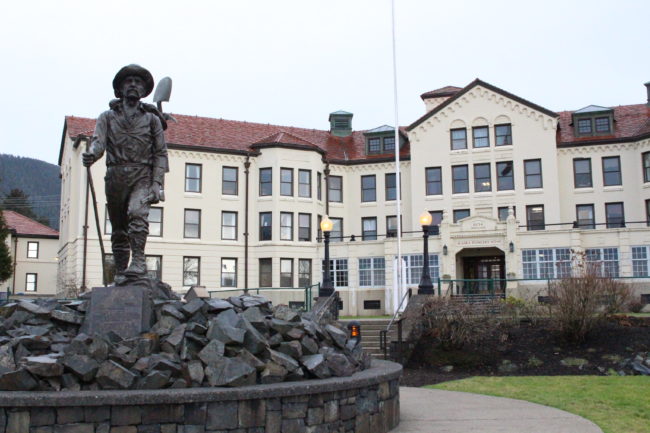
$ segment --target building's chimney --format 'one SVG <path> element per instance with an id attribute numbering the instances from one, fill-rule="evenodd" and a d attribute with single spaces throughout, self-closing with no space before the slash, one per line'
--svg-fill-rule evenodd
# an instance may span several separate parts
<path id="1" fill-rule="evenodd" d="M 650 107 L 650 81 L 648 82 L 645 83 L 645 84 L 647 92 L 647 106 Z"/>

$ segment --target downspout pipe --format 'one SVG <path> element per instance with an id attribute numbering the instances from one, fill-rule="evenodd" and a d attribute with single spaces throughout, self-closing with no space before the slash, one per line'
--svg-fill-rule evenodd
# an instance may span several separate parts
<path id="1" fill-rule="evenodd" d="M 248 153 L 244 162 L 245 184 L 245 196 L 244 235 L 245 248 L 244 251 L 244 293 L 248 294 L 249 284 L 248 275 L 249 269 L 249 190 L 250 160 L 250 156 Z"/>
<path id="2" fill-rule="evenodd" d="M 325 161 L 326 166 L 324 170 L 325 182 L 325 204 L 326 202 L 325 214 L 329 216 L 329 174 L 330 176 L 329 162 Z"/>

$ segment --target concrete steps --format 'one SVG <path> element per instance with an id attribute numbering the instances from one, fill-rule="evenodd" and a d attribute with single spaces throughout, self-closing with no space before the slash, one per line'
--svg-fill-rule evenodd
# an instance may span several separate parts
<path id="1" fill-rule="evenodd" d="M 361 323 L 361 341 L 363 349 L 375 358 L 383 358 L 384 354 L 380 347 L 380 331 L 385 330 L 391 319 L 366 319 L 360 318 L 355 320 Z M 397 339 L 397 325 L 394 324 L 388 335 L 388 342 Z M 341 321 L 345 326 L 350 321 L 348 320 L 343 320 Z"/>

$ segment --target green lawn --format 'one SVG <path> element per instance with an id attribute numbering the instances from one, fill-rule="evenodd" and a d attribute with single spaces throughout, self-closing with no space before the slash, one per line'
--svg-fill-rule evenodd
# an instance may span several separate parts
<path id="1" fill-rule="evenodd" d="M 340 315 L 339 320 L 351 320 L 370 319 L 391 319 L 392 316 L 384 315 L 375 315 L 373 316 L 341 316 Z"/>
<path id="2" fill-rule="evenodd" d="M 467 379 L 442 383 L 428 387 L 445 390 L 469 392 L 525 400 L 561 409 L 584 417 L 595 423 L 606 433 L 650 433 L 650 377 L 638 376 L 619 377 L 615 376 L 538 376 L 536 377 L 474 377 Z"/>

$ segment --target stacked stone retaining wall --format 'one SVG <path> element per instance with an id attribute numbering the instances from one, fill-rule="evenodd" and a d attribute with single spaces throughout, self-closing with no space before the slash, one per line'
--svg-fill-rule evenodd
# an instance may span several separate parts
<path id="1" fill-rule="evenodd" d="M 371 368 L 347 377 L 232 388 L 206 388 L 112 391 L 30 392 L 0 392 L 0 433 L 324 433 L 385 433 L 399 424 L 399 379 L 402 369 L 398 363 L 374 360 Z"/>

